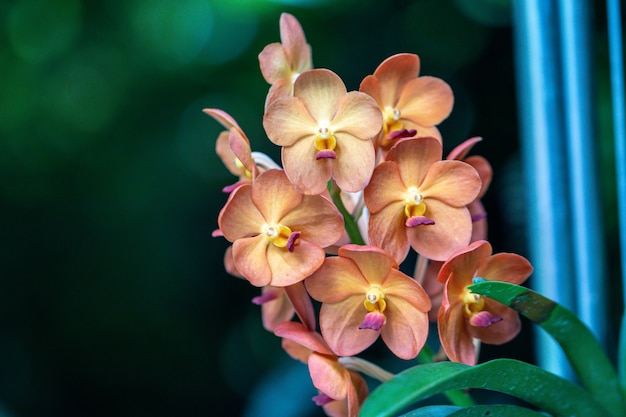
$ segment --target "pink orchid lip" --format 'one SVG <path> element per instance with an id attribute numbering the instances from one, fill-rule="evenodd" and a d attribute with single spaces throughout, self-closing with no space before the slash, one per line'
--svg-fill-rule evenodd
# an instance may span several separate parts
<path id="1" fill-rule="evenodd" d="M 318 152 L 316 156 L 316 160 L 323 159 L 336 159 L 336 154 L 333 150 L 325 149 L 327 150 L 322 150 Z"/>
<path id="2" fill-rule="evenodd" d="M 323 406 L 335 400 L 326 394 L 322 393 L 320 393 L 320 394 L 312 398 L 313 402 L 318 406 Z"/>
<path id="3" fill-rule="evenodd" d="M 408 227 L 413 227 L 421 225 L 434 225 L 435 221 L 424 216 L 416 216 L 409 218 L 404 224 Z"/>
<path id="4" fill-rule="evenodd" d="M 502 320 L 504 318 L 496 316 L 492 314 L 487 311 L 480 311 L 472 316 L 469 321 L 470 325 L 477 327 L 481 327 L 483 328 L 488 327 Z"/>
<path id="5" fill-rule="evenodd" d="M 297 231 L 291 233 L 286 244 L 286 248 L 290 251 L 288 252 L 293 252 L 297 243 L 297 241 L 299 238 L 301 234 L 302 233 Z"/>
<path id="6" fill-rule="evenodd" d="M 396 130 L 388 133 L 386 140 L 393 140 L 405 138 L 410 138 L 414 137 L 417 133 L 417 130 L 413 129 L 409 130 L 405 129 L 400 129 L 402 130 Z"/>
<path id="7" fill-rule="evenodd" d="M 379 312 L 371 312 L 367 313 L 362 323 L 359 327 L 359 329 L 369 329 L 377 331 L 380 330 L 385 323 L 386 322 L 386 318 L 384 314 Z"/>

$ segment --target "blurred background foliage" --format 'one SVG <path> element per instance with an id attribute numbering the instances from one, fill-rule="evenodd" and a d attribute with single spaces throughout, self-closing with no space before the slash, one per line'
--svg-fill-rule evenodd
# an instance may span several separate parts
<path id="1" fill-rule="evenodd" d="M 300 20 L 313 51 L 314 66 L 334 69 L 351 90 L 385 58 L 397 52 L 416 52 L 422 59 L 422 74 L 444 78 L 455 90 L 455 111 L 441 126 L 446 152 L 466 138 L 477 135 L 485 138 L 473 151 L 490 159 L 495 171 L 494 183 L 484 200 L 491 218 L 490 234 L 495 250 L 525 253 L 524 196 L 518 152 L 514 65 L 509 1 L 505 0 L 138 0 L 130 2 L 65 0 L 0 1 L 0 234 L 0 415 L 13 416 L 308 416 L 321 415 L 309 399 L 315 394 L 305 367 L 284 355 L 278 339 L 261 328 L 259 309 L 249 302 L 259 290 L 224 273 L 222 258 L 228 242 L 210 236 L 226 197 L 220 189 L 234 181 L 214 152 L 214 142 L 222 127 L 200 111 L 215 106 L 229 112 L 250 136 L 253 148 L 278 159 L 280 150 L 268 141 L 261 126 L 264 98 L 268 88 L 258 69 L 257 55 L 266 44 L 279 41 L 278 20 L 281 12 L 290 12 Z M 598 137 L 604 178 L 612 176 L 608 86 L 602 2 L 595 2 L 598 115 Z M 517 342 L 481 352 L 532 360 L 528 324 Z M 616 229 L 611 181 L 604 183 L 607 231 Z"/>

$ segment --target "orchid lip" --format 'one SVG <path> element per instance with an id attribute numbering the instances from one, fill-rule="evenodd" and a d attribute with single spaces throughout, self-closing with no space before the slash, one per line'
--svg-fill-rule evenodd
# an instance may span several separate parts
<path id="1" fill-rule="evenodd" d="M 316 156 L 316 160 L 323 159 L 336 159 L 336 154 L 333 150 L 327 149 L 325 149 L 318 152 L 317 152 Z"/>
<path id="2" fill-rule="evenodd" d="M 421 225 L 434 225 L 435 221 L 431 219 L 424 216 L 415 216 L 406 220 L 405 225 L 408 227 L 413 227 Z"/>

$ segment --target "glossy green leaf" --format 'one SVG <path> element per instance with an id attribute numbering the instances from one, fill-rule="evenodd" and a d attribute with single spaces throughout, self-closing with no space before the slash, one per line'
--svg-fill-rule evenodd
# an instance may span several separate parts
<path id="1" fill-rule="evenodd" d="M 523 407 L 512 405 L 479 405 L 467 407 L 438 405 L 440 406 L 425 406 L 405 414 L 399 417 L 483 417 L 487 416 L 500 417 L 546 417 L 546 415 Z"/>
<path id="2" fill-rule="evenodd" d="M 432 406 L 425 406 L 402 415 L 401 417 L 448 417 L 457 411 L 463 408 L 459 406 L 445 405 L 434 405 Z"/>
<path id="3" fill-rule="evenodd" d="M 579 386 L 533 365 L 520 361 L 508 359 L 496 359 L 473 367 L 456 362 L 440 362 L 415 366 L 400 373 L 373 390 L 361 408 L 361 417 L 389 417 L 422 400 L 449 390 L 476 388 L 501 392 L 521 399 L 557 417 L 606 417 L 610 415 L 594 399 L 589 393 Z"/>
<path id="4" fill-rule="evenodd" d="M 581 382 L 592 394 L 614 417 L 621 417 L 626 416 L 626 407 L 615 368 L 592 333 L 576 315 L 558 304 L 527 288 L 509 283 L 489 281 L 481 281 L 469 287 L 472 292 L 486 296 L 504 304 L 514 309 L 540 326 L 550 334 L 561 346 Z"/>

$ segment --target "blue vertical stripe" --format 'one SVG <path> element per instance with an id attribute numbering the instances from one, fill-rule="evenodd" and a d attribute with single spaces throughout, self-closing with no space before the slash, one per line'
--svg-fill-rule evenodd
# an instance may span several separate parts
<path id="1" fill-rule="evenodd" d="M 601 196 L 597 186 L 596 150 L 594 145 L 598 143 L 597 131 L 594 120 L 594 107 L 591 89 L 592 76 L 591 61 L 591 40 L 592 34 L 590 30 L 591 8 L 588 0 L 558 0 L 559 19 L 562 92 L 564 132 L 568 164 L 569 196 L 569 207 L 571 214 L 573 276 L 567 278 L 576 288 L 576 313 L 604 346 L 607 336 L 607 308 L 603 308 L 606 300 L 605 257 L 601 205 Z"/>
<path id="2" fill-rule="evenodd" d="M 539 292 L 570 309 L 575 309 L 575 297 L 572 272 L 569 198 L 566 179 L 567 167 L 564 138 L 560 75 L 560 55 L 558 51 L 558 10 L 553 0 L 515 0 L 513 4 L 515 52 L 519 109 L 520 137 L 527 191 L 524 196 L 527 202 L 528 211 L 529 255 L 535 269 L 530 285 Z M 538 364 L 547 370 L 570 379 L 572 374 L 565 356 L 555 342 L 539 329 L 537 335 L 536 351 Z"/>

